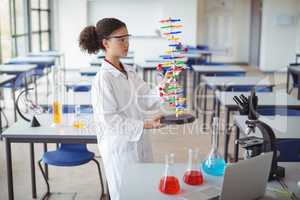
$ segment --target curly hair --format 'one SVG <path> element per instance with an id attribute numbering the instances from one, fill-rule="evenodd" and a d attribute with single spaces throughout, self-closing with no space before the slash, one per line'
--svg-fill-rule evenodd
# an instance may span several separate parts
<path id="1" fill-rule="evenodd" d="M 97 22 L 96 26 L 88 26 L 83 29 L 80 34 L 79 39 L 79 45 L 81 49 L 81 50 L 86 51 L 90 54 L 94 54 L 98 53 L 100 49 L 105 50 L 105 48 L 103 45 L 102 40 L 106 38 L 112 34 L 113 32 L 122 27 L 126 27 L 125 23 L 115 18 L 103 18 Z"/>

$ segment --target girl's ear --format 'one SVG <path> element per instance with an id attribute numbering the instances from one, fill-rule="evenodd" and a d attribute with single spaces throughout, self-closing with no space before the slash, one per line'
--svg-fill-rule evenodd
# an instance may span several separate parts
<path id="1" fill-rule="evenodd" d="M 108 40 L 107 39 L 103 39 L 102 42 L 102 43 L 106 50 L 108 48 L 109 44 L 108 45 Z"/>

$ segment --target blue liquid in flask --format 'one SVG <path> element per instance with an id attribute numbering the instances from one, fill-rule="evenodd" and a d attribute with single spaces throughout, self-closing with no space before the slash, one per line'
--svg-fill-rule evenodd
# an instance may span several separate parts
<path id="1" fill-rule="evenodd" d="M 210 175 L 217 176 L 223 176 L 225 171 L 226 164 L 224 160 L 225 159 L 220 158 L 217 158 L 213 159 L 208 159 L 203 162 L 202 167 L 202 168 L 204 172 Z"/>
<path id="2" fill-rule="evenodd" d="M 205 173 L 210 175 L 217 176 L 223 176 L 225 171 L 226 164 L 224 159 L 218 150 L 219 132 L 219 119 L 216 117 L 214 117 L 213 122 L 212 147 L 211 151 L 208 156 L 206 160 L 202 163 L 202 168 Z"/>

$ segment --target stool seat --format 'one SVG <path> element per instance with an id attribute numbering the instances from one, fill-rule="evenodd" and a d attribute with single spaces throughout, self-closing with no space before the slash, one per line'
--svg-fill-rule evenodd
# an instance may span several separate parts
<path id="1" fill-rule="evenodd" d="M 42 157 L 44 163 L 51 165 L 58 166 L 76 166 L 84 164 L 90 162 L 94 157 L 94 153 L 93 153 L 89 151 L 85 148 L 77 148 L 75 147 L 81 144 L 76 145 L 76 144 L 62 144 L 60 148 L 57 150 L 53 151 L 49 151 L 45 153 L 44 152 L 43 159 Z M 70 145 L 75 145 L 74 148 Z M 67 146 L 71 147 L 73 148 L 67 148 L 69 147 Z"/>

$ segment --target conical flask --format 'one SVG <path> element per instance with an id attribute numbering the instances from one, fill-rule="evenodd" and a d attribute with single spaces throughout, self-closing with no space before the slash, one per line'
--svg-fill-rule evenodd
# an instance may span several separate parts
<path id="1" fill-rule="evenodd" d="M 192 150 L 194 149 L 189 149 L 188 152 L 188 162 L 187 169 L 185 173 L 183 178 L 185 183 L 191 185 L 201 185 L 203 182 L 204 181 L 202 172 L 201 171 L 198 166 L 199 162 L 200 164 L 199 157 L 199 151 L 198 149 Z"/>
<path id="2" fill-rule="evenodd" d="M 174 194 L 178 194 L 180 191 L 180 185 L 179 180 L 175 174 L 174 169 L 174 159 L 175 155 L 173 153 L 168 155 L 166 155 L 165 158 L 165 170 L 164 175 L 160 180 L 159 189 L 162 193 L 174 195 Z"/>
<path id="3" fill-rule="evenodd" d="M 213 138 L 212 144 L 212 148 L 208 156 L 204 161 L 202 164 L 202 168 L 204 172 L 210 175 L 217 176 L 223 176 L 224 174 L 225 169 L 226 165 L 225 161 L 223 157 L 219 152 L 218 148 L 219 134 L 219 119 L 216 117 L 214 117 L 213 122 L 213 135 L 212 140 Z"/>

